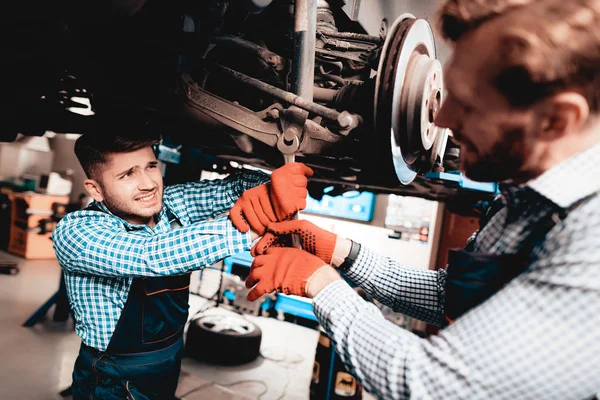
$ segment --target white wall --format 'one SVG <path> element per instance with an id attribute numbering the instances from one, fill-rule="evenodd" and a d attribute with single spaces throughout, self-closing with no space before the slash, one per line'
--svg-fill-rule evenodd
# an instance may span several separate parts
<path id="1" fill-rule="evenodd" d="M 54 156 L 53 152 L 36 150 L 27 148 L 23 143 L 8 142 L 10 143 L 0 143 L 0 180 L 6 180 L 20 177 L 25 174 L 37 175 L 44 174 L 48 174 L 51 170 Z"/>
<path id="2" fill-rule="evenodd" d="M 77 202 L 80 193 L 86 193 L 83 182 L 86 178 L 85 174 L 74 152 L 74 148 L 76 135 L 70 135 L 58 134 L 49 140 L 55 155 L 51 171 L 62 172 L 70 168 L 74 172 L 72 177 L 73 181 L 73 185 L 70 197 L 70 202 Z"/>

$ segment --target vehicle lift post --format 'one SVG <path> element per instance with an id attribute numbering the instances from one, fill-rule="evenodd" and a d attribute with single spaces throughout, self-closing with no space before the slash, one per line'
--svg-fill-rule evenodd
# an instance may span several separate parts
<path id="1" fill-rule="evenodd" d="M 292 61 L 291 80 L 292 92 L 308 102 L 313 101 L 316 32 L 317 14 L 317 0 L 296 0 L 294 4 L 294 57 Z M 286 128 L 285 128 L 278 146 L 283 155 L 285 164 L 295 162 L 295 154 L 299 147 L 303 127 L 309 113 L 293 105 L 288 111 L 291 117 Z M 298 235 L 292 235 L 292 242 L 294 247 L 301 248 L 301 244 Z M 298 220 L 298 213 L 293 217 Z"/>
<path id="2" fill-rule="evenodd" d="M 25 327 L 32 327 L 44 320 L 47 313 L 52 306 L 52 305 L 56 305 L 54 313 L 53 320 L 63 322 L 67 320 L 70 315 L 74 318 L 69 305 L 65 281 L 63 272 L 61 270 L 61 274 L 59 288 L 56 293 L 51 296 L 48 300 L 31 315 L 23 325 Z"/>
<path id="3" fill-rule="evenodd" d="M 70 315 L 75 325 L 75 319 L 69 304 L 64 274 L 61 267 L 60 281 L 58 290 L 41 306 L 27 319 L 23 325 L 25 327 L 32 327 L 44 320 L 50 308 L 54 305 L 56 305 L 53 316 L 53 320 L 59 322 L 63 322 L 67 321 Z M 47 227 L 52 225 L 52 223 L 56 223 L 67 213 L 67 205 L 55 203 L 52 207 L 52 214 L 49 219 L 40 221 L 39 233 L 43 234 L 51 230 Z"/>

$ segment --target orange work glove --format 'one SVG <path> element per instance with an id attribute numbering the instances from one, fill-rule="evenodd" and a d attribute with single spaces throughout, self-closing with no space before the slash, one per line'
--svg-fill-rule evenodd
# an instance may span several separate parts
<path id="1" fill-rule="evenodd" d="M 278 221 L 282 221 L 290 219 L 296 212 L 305 208 L 308 192 L 306 188 L 308 180 L 306 178 L 313 175 L 313 170 L 302 163 L 294 162 L 285 165 L 273 171 L 271 175 L 270 192 L 271 203 Z"/>
<path id="2" fill-rule="evenodd" d="M 260 255 L 265 253 L 269 247 L 292 247 L 291 242 L 291 234 L 297 234 L 300 238 L 302 248 L 306 251 L 320 258 L 328 264 L 330 264 L 336 243 L 337 235 L 333 233 L 321 228 L 310 222 L 305 220 L 295 220 L 291 221 L 269 223 L 267 230 L 263 237 L 253 246 L 251 252 L 252 256 Z"/>
<path id="3" fill-rule="evenodd" d="M 306 286 L 310 279 L 321 267 L 326 266 L 325 262 L 319 258 L 302 250 L 293 248 L 269 248 L 265 255 L 261 255 L 255 258 L 252 264 L 250 273 L 246 281 L 246 288 L 255 287 L 248 293 L 247 300 L 254 301 L 266 294 L 274 291 L 307 297 Z"/>
<path id="4" fill-rule="evenodd" d="M 263 184 L 243 192 L 230 211 L 230 218 L 234 226 L 242 232 L 247 232 L 250 228 L 259 235 L 263 235 L 266 230 L 266 226 L 271 222 L 277 220 L 275 216 L 274 211 L 271 205 L 268 186 Z"/>

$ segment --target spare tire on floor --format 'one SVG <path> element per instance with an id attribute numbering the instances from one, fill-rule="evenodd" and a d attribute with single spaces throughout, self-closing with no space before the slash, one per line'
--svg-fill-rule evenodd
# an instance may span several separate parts
<path id="1" fill-rule="evenodd" d="M 193 319 L 189 325 L 186 338 L 186 355 L 203 362 L 222 365 L 237 365 L 247 363 L 256 359 L 260 353 L 260 348 L 262 337 L 262 331 L 256 324 L 235 313 L 225 312 L 210 312 Z"/>

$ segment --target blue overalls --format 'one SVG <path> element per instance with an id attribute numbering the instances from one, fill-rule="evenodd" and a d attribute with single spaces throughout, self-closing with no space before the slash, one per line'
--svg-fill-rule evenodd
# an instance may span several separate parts
<path id="1" fill-rule="evenodd" d="M 580 200 L 567 209 L 559 208 L 543 219 L 525 241 L 517 253 L 497 255 L 478 253 L 474 252 L 474 241 L 470 242 L 464 249 L 449 251 L 445 299 L 445 326 L 449 325 L 464 313 L 482 303 L 493 295 L 510 281 L 524 271 L 530 263 L 532 250 L 544 241 L 547 234 L 558 222 L 565 219 L 569 213 L 598 194 L 594 193 Z M 495 213 L 501 209 L 502 204 L 498 198 L 492 205 L 481 225 L 481 230 Z"/>
<path id="2" fill-rule="evenodd" d="M 150 399 L 170 400 L 175 398 L 183 351 L 183 330 L 188 317 L 188 309 L 190 274 L 178 276 L 135 278 L 132 283 L 127 300 L 106 351 L 99 351 L 82 343 L 73 374 L 73 400 L 94 399 L 133 399 L 137 400 Z M 182 225 L 168 212 L 169 219 L 174 227 Z"/>

